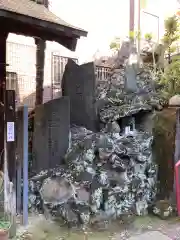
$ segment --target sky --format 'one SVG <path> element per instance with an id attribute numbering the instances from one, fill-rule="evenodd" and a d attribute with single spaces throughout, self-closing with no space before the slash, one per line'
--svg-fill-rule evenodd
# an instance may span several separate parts
<path id="1" fill-rule="evenodd" d="M 80 63 L 86 62 L 92 60 L 95 53 L 99 53 L 99 55 L 106 55 L 110 53 L 109 46 L 110 42 L 117 36 L 118 37 L 123 38 L 128 35 L 129 29 L 129 0 L 50 0 L 50 10 L 54 12 L 59 17 L 75 26 L 82 28 L 89 32 L 87 38 L 81 38 L 78 42 L 76 52 L 71 52 L 58 44 L 52 43 L 48 43 L 48 47 L 53 50 L 57 50 L 62 56 L 77 57 Z M 164 18 L 173 13 L 177 7 L 176 0 L 146 0 L 147 2 L 146 11 L 158 15 L 160 18 L 160 35 L 164 34 L 163 33 L 163 26 Z M 150 16 L 146 14 L 142 14 L 141 19 L 141 26 L 146 33 L 154 31 L 154 36 L 157 32 L 157 18 Z M 8 39 L 10 41 L 22 42 L 21 36 L 17 36 L 15 38 L 10 35 Z M 27 44 L 34 44 L 34 40 L 29 38 L 25 40 Z M 135 0 L 136 4 L 138 0 Z"/>
<path id="2" fill-rule="evenodd" d="M 52 11 L 60 17 L 76 26 L 80 27 L 88 31 L 88 37 L 83 39 L 79 40 L 76 52 L 79 57 L 81 61 L 87 61 L 91 59 L 94 53 L 100 49 L 105 55 L 108 49 L 109 51 L 109 44 L 114 36 L 119 36 L 119 33 L 126 34 L 129 24 L 128 20 L 124 20 L 128 18 L 129 0 L 104 0 L 75 0 L 52 0 Z"/>
<path id="3" fill-rule="evenodd" d="M 57 15 L 68 22 L 74 25 L 82 28 L 88 31 L 88 37 L 82 39 L 78 41 L 77 49 L 75 54 L 77 55 L 81 62 L 85 62 L 91 60 L 93 55 L 97 52 L 101 55 L 105 55 L 109 53 L 109 43 L 117 36 L 124 37 L 128 35 L 129 21 L 129 0 L 75 0 L 51 0 L 52 11 Z M 163 33 L 163 23 L 165 17 L 172 14 L 176 10 L 177 6 L 176 0 L 147 0 L 146 11 L 158 15 L 160 19 L 160 35 L 164 34 Z M 146 33 L 154 31 L 157 33 L 157 18 L 142 13 L 141 20 L 141 25 L 142 29 L 145 29 Z"/>

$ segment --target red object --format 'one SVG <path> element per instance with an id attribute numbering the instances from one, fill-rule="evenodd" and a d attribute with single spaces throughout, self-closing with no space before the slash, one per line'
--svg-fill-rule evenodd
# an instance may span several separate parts
<path id="1" fill-rule="evenodd" d="M 180 159 L 175 165 L 175 180 L 176 192 L 176 196 L 177 206 L 178 216 L 180 216 L 180 181 L 179 183 L 180 178 L 178 169 L 180 168 Z"/>
<path id="2" fill-rule="evenodd" d="M 8 240 L 9 239 L 8 235 L 8 231 L 6 230 L 1 229 L 0 232 L 0 240 Z"/>

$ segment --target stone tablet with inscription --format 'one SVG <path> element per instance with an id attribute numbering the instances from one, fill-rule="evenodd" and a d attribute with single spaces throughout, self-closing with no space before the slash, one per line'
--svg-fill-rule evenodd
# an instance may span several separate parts
<path id="1" fill-rule="evenodd" d="M 44 170 L 49 168 L 53 168 L 61 164 L 64 156 L 68 148 L 69 144 L 69 139 L 70 117 L 70 112 L 69 101 L 68 97 L 63 97 L 58 99 L 52 100 L 42 105 L 37 107 L 35 111 L 34 128 L 34 132 L 33 151 L 34 155 L 33 166 L 33 170 L 37 172 L 41 170 Z"/>
<path id="2" fill-rule="evenodd" d="M 70 99 L 70 118 L 71 124 L 75 124 L 81 126 L 83 126 L 92 131 L 97 131 L 98 127 L 98 120 L 96 112 L 95 99 L 95 87 L 96 83 L 94 63 L 93 62 L 85 64 L 79 66 L 73 60 L 68 60 L 63 77 L 62 82 L 62 92 L 63 96 L 68 96 Z"/>

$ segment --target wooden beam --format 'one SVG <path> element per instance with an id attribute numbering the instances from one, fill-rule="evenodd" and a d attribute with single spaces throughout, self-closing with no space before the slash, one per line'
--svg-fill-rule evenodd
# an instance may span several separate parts
<path id="1" fill-rule="evenodd" d="M 87 32 L 83 30 L 64 25 L 58 24 L 51 22 L 50 22 L 36 18 L 34 18 L 27 16 L 11 12 L 4 10 L 1 9 L 0 12 L 0 17 L 2 17 L 8 19 L 9 19 L 14 22 L 15 21 L 22 22 L 26 24 L 27 25 L 33 25 L 34 27 L 38 26 L 43 28 L 49 33 L 53 31 L 57 32 L 58 34 L 62 34 L 59 32 L 63 32 L 63 34 L 64 34 L 70 37 L 70 36 L 75 35 L 77 38 L 82 36 L 86 37 L 87 36 Z"/>
<path id="2" fill-rule="evenodd" d="M 7 21 L 3 21 L 2 25 L 6 26 L 9 32 L 26 36 L 30 36 L 36 38 L 36 37 L 47 41 L 55 41 L 60 44 L 69 49 L 73 51 L 75 51 L 78 38 L 78 36 L 72 35 L 73 36 L 68 36 L 63 32 L 58 32 L 51 30 L 51 32 L 46 29 L 42 27 L 34 26 L 33 24 L 29 25 L 22 22 L 20 22 L 14 21 L 12 25 L 12 21 L 8 20 L 9 21 L 5 20 Z"/>

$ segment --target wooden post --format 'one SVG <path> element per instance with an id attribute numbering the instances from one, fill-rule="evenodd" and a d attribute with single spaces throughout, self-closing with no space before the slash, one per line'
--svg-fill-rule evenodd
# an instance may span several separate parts
<path id="1" fill-rule="evenodd" d="M 6 93 L 6 107 L 5 109 L 6 123 L 8 127 L 9 123 L 13 128 L 13 132 L 12 133 L 14 136 L 8 136 L 11 138 L 9 142 L 7 138 L 7 151 L 8 165 L 8 169 L 9 177 L 10 181 L 14 183 L 14 186 L 16 186 L 16 169 L 15 152 L 15 91 L 13 90 L 7 90 Z"/>
<path id="2" fill-rule="evenodd" d="M 8 209 L 10 215 L 11 227 L 9 233 L 10 236 L 13 237 L 16 235 L 16 167 L 15 146 L 15 91 L 13 90 L 6 90 L 5 99 L 5 111 L 6 139 L 6 159 L 3 160 L 8 162 L 7 163 L 7 173 L 8 175 L 7 180 L 13 183 L 12 185 L 12 189 L 8 191 L 8 195 L 7 196 L 9 200 L 10 205 L 10 209 Z M 7 188 L 10 183 L 8 182 L 7 183 Z M 6 174 L 6 172 L 3 173 Z"/>
<path id="3" fill-rule="evenodd" d="M 37 47 L 36 52 L 36 95 L 35 106 L 39 105 L 43 103 L 43 89 L 44 77 L 44 73 L 45 55 L 45 51 L 46 45 L 45 41 L 39 38 L 37 38 L 35 39 L 36 49 Z"/>
<path id="4" fill-rule="evenodd" d="M 36 50 L 36 93 L 35 106 L 39 105 L 43 103 L 43 95 L 44 87 L 43 89 L 44 77 L 44 71 L 45 61 L 45 57 L 46 41 L 42 39 L 38 38 L 35 38 Z M 49 2 L 48 0 L 43 0 L 42 4 L 47 8 L 48 8 Z"/>
<path id="5" fill-rule="evenodd" d="M 5 127 L 4 120 L 4 116 L 5 98 L 6 80 L 6 41 L 8 34 L 8 33 L 3 31 L 3 29 L 2 28 L 0 35 L 0 170 L 3 170 L 3 159 L 4 153 L 3 155 L 4 147 L 4 131 Z"/>
<path id="6" fill-rule="evenodd" d="M 132 32 L 134 33 L 134 24 L 135 10 L 135 0 L 130 0 L 130 4 L 129 15 L 129 35 L 131 31 Z"/>

